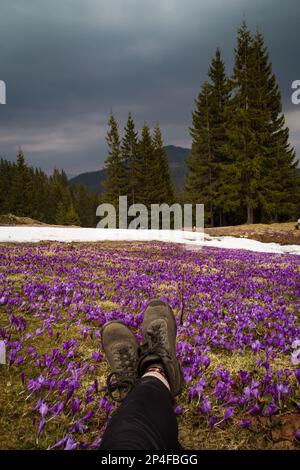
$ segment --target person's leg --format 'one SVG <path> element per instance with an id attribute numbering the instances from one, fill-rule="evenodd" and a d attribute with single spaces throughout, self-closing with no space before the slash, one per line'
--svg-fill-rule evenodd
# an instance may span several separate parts
<path id="1" fill-rule="evenodd" d="M 161 301 L 151 301 L 145 312 L 142 327 L 144 343 L 139 351 L 134 336 L 126 326 L 120 323 L 112 322 L 104 326 L 102 333 L 102 342 L 109 363 L 116 378 L 116 386 L 121 392 L 121 397 L 129 390 L 124 386 L 129 384 L 136 385 L 127 396 L 119 408 L 114 414 L 108 424 L 99 450 L 130 449 L 154 449 L 179 449 L 177 422 L 172 403 L 172 397 L 180 393 L 183 385 L 183 380 L 181 370 L 175 354 L 176 338 L 176 322 L 171 308 L 165 303 Z M 108 382 L 108 388 L 113 389 L 110 382 Z"/>
<path id="2" fill-rule="evenodd" d="M 146 450 L 170 450 L 180 448 L 178 441 L 178 427 L 176 417 L 173 408 L 173 402 L 171 393 L 160 379 L 149 376 L 142 379 L 127 396 L 119 408 L 113 415 L 106 429 L 100 446 L 100 450 L 115 450 L 119 449 L 124 450 L 137 450 L 141 449 Z"/>

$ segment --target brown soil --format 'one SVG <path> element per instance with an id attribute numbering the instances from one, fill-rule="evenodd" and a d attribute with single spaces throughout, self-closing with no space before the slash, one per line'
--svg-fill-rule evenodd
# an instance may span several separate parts
<path id="1" fill-rule="evenodd" d="M 263 242 L 273 242 L 281 244 L 293 244 L 300 245 L 300 230 L 295 229 L 296 222 L 289 222 L 285 223 L 263 224 L 244 225 L 210 228 L 205 229 L 206 233 L 212 236 L 227 236 L 244 237 L 257 240 Z"/>
<path id="2" fill-rule="evenodd" d="M 34 219 L 27 217 L 22 217 L 16 216 L 12 214 L 3 214 L 5 215 L 0 215 L 0 226 L 15 226 L 24 225 L 35 226 L 39 226 L 48 225 L 44 223 Z"/>

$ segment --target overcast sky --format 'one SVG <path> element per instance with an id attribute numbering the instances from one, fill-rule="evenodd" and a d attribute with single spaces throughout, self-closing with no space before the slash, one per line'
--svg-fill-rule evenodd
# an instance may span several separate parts
<path id="1" fill-rule="evenodd" d="M 109 112 L 113 109 L 122 130 L 129 110 L 133 113 L 137 126 L 141 126 L 145 120 L 152 126 L 159 120 L 162 127 L 165 143 L 189 147 L 190 143 L 188 128 L 195 99 L 206 76 L 208 67 L 216 47 L 220 47 L 229 74 L 231 72 L 236 35 L 236 31 L 244 17 L 252 30 L 260 29 L 264 34 L 283 97 L 283 107 L 291 133 L 291 140 L 300 158 L 300 105 L 296 106 L 291 103 L 291 82 L 300 78 L 300 0 L 50 0 L 1 0 L 0 21 L 0 79 L 7 83 L 7 105 L 0 105 L 0 156 L 13 160 L 19 146 L 23 148 L 28 162 L 50 172 L 56 166 L 65 169 L 69 175 L 102 168 L 106 150 L 105 137 Z"/>

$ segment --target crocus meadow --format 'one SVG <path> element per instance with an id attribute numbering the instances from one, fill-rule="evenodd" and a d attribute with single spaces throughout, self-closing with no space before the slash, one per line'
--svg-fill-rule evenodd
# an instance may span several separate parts
<path id="1" fill-rule="evenodd" d="M 269 254 L 212 248 L 194 250 L 178 245 L 154 243 L 125 243 L 63 244 L 46 242 L 38 244 L 0 245 L 0 339 L 6 343 L 7 365 L 0 365 L 2 377 L 1 387 L 10 387 L 9 400 L 27 423 L 27 447 L 70 449 L 94 449 L 99 446 L 102 434 L 112 412 L 117 405 L 106 394 L 105 381 L 109 371 L 101 346 L 100 334 L 102 325 L 109 320 L 118 319 L 131 327 L 139 340 L 143 312 L 149 300 L 158 297 L 169 302 L 175 313 L 178 327 L 177 353 L 182 365 L 186 384 L 184 392 L 175 405 L 183 443 L 188 446 L 183 435 L 199 429 L 212 433 L 227 429 L 245 433 L 253 433 L 258 419 L 264 418 L 269 424 L 280 416 L 300 411 L 299 385 L 300 381 L 300 327 L 299 323 L 300 257 L 287 254 Z M 194 439 L 190 445 L 204 447 Z"/>

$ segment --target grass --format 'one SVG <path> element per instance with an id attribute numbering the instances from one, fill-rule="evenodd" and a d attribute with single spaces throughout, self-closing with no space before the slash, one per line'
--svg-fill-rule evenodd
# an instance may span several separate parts
<path id="1" fill-rule="evenodd" d="M 292 409 L 288 409 L 273 417 L 255 417 L 250 429 L 241 429 L 238 424 L 244 414 L 238 414 L 229 422 L 211 429 L 208 425 L 207 419 L 199 414 L 197 407 L 188 405 L 187 386 L 178 402 L 184 409 L 178 420 L 180 441 L 186 449 L 248 449 L 299 448 L 291 432 L 286 431 L 298 426 L 296 413 Z M 47 427 L 37 440 L 36 433 L 37 426 L 34 422 L 35 413 L 30 393 L 25 390 L 20 380 L 20 373 L 23 369 L 27 377 L 35 377 L 41 372 L 33 361 L 26 362 L 26 356 L 24 365 L 9 367 L 0 364 L 0 449 L 42 449 L 49 448 L 62 437 L 72 422 L 69 412 L 63 413 L 58 417 L 47 423 Z M 54 347 L 62 347 L 62 343 L 70 337 L 78 339 L 79 345 L 74 359 L 83 362 L 91 357 L 93 352 L 99 350 L 99 340 L 92 338 L 82 342 L 82 333 L 79 327 L 69 314 L 77 308 L 76 303 L 72 303 L 69 307 L 60 307 L 58 321 L 52 324 L 53 336 L 43 335 L 34 337 L 34 345 L 39 357 L 48 352 Z M 234 353 L 216 349 L 208 353 L 213 370 L 218 364 L 223 366 L 233 374 L 242 369 L 254 372 L 256 368 L 257 355 L 249 351 Z M 59 284 L 65 280 L 66 272 L 59 276 L 55 267 L 46 274 L 27 277 L 24 273 L 18 272 L 18 265 L 13 263 L 9 266 L 6 280 L 9 285 L 13 285 L 14 291 L 22 294 L 24 287 L 29 281 L 44 284 L 55 281 Z M 94 278 L 94 282 L 104 287 L 106 298 L 101 300 L 97 294 L 90 301 L 90 305 L 101 308 L 103 313 L 119 308 L 119 302 L 114 298 L 117 292 L 115 287 L 106 276 L 106 269 L 111 269 L 111 262 L 107 260 Z M 83 399 L 96 376 L 100 388 L 104 386 L 109 370 L 106 361 L 95 364 L 94 372 L 89 374 L 81 381 L 78 397 Z M 13 314 L 23 315 L 28 323 L 28 332 L 34 334 L 37 328 L 43 328 L 43 322 L 47 314 L 47 306 L 41 303 L 41 309 L 45 308 L 45 317 L 36 315 L 19 307 Z M 156 287 L 159 294 L 177 295 L 181 288 L 180 281 L 159 281 Z M 86 438 L 88 442 L 99 434 L 105 421 L 104 414 L 98 413 L 90 423 Z M 118 250 L 123 245 L 109 242 L 98 245 L 94 245 L 94 249 L 111 250 L 110 254 L 115 256 L 113 266 L 116 270 L 122 263 L 118 258 Z M 204 276 L 218 273 L 218 269 L 209 267 L 205 262 L 201 266 L 197 265 L 193 268 L 186 263 L 182 263 L 183 269 L 190 268 L 190 272 Z M 273 361 L 272 366 L 281 370 L 289 366 L 289 355 L 280 355 Z M 58 255 L 61 244 L 49 244 L 48 250 L 43 251 L 43 256 L 50 259 Z M 0 306 L 1 324 L 4 328 L 8 326 L 8 318 L 5 314 L 5 308 Z M 128 250 L 127 255 L 129 260 L 140 244 L 126 244 Z M 263 289 L 268 280 L 254 274 L 252 280 L 261 284 Z M 84 319 L 81 326 L 100 327 L 94 320 L 88 321 Z M 164 258 L 158 249 L 156 262 L 164 263 Z M 83 279 L 87 280 L 84 271 L 88 261 L 82 258 Z M 204 293 L 198 293 L 197 300 L 210 299 Z M 235 269 L 236 262 L 228 259 L 227 264 Z M 18 337 L 18 332 L 11 329 L 12 339 Z M 58 331 L 62 333 L 56 341 L 55 336 Z M 8 250 L 14 249 L 14 245 L 7 245 Z M 80 245 L 75 245 L 75 249 L 80 252 Z M 71 259 L 65 264 L 71 268 Z M 247 298 L 249 304 L 255 301 Z M 139 291 L 143 295 L 143 286 Z M 280 263 L 284 268 L 287 263 Z M 176 313 L 180 314 L 179 309 L 175 309 Z M 92 251 L 93 244 L 88 245 Z"/>
<path id="2" fill-rule="evenodd" d="M 256 224 L 218 227 L 206 228 L 205 232 L 212 236 L 228 236 L 245 237 L 267 243 L 275 242 L 281 244 L 300 244 L 300 230 L 295 230 L 296 221 L 294 222 L 277 223 L 267 224 Z"/>

